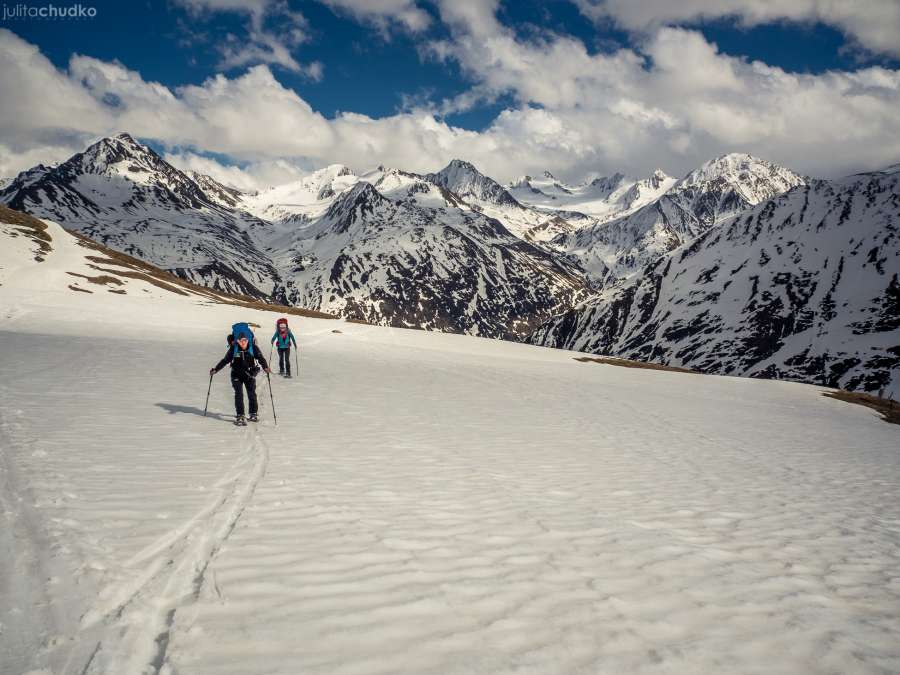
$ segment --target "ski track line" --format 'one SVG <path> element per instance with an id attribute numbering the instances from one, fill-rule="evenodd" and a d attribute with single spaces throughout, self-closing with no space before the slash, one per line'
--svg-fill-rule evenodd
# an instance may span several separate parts
<path id="1" fill-rule="evenodd" d="M 157 578 L 186 547 L 191 534 L 201 525 L 209 522 L 220 508 L 233 496 L 238 483 L 244 472 L 240 468 L 249 462 L 246 453 L 241 455 L 232 467 L 229 474 L 216 482 L 213 487 L 221 488 L 213 500 L 182 525 L 174 529 L 146 547 L 124 563 L 123 568 L 127 570 L 135 569 L 140 565 L 147 565 L 137 576 L 116 586 L 108 587 L 102 595 L 106 597 L 113 595 L 106 602 L 89 610 L 82 619 L 82 626 L 89 627 L 112 616 L 118 617 L 145 586 Z"/>
<path id="2" fill-rule="evenodd" d="M 58 620 L 50 610 L 50 603 L 45 588 L 36 587 L 23 572 L 28 567 L 36 568 L 41 579 L 50 578 L 46 561 L 41 554 L 48 544 L 42 540 L 39 519 L 31 503 L 33 499 L 22 499 L 22 481 L 11 453 L 13 435 L 11 429 L 21 426 L 9 413 L 13 410 L 5 387 L 0 387 L 0 457 L 0 515 L 2 522 L 0 533 L 0 572 L 15 577 L 22 573 L 21 580 L 7 589 L 0 586 L 0 594 L 6 593 L 5 599 L 16 612 L 0 613 L 0 657 L 9 658 L 8 667 L 26 670 L 30 652 L 39 648 L 42 636 L 41 625 L 46 625 L 53 631 L 58 629 Z M 12 624 L 9 628 L 2 625 L 8 621 Z"/>
<path id="3" fill-rule="evenodd" d="M 269 457 L 269 446 L 257 428 L 245 434 L 248 441 L 247 451 L 227 475 L 214 485 L 222 490 L 217 497 L 188 521 L 132 557 L 125 565 L 126 570 L 149 562 L 149 567 L 136 577 L 104 594 L 113 597 L 85 614 L 81 625 L 88 634 L 103 621 L 102 634 L 87 663 L 81 669 L 71 670 L 67 667 L 64 672 L 98 675 L 102 673 L 159 673 L 165 664 L 169 640 L 177 611 L 197 598 L 204 583 L 209 566 L 231 534 L 267 470 Z"/>

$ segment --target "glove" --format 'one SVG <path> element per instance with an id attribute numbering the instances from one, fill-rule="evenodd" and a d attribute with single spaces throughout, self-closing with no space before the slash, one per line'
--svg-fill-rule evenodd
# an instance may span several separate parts
<path id="1" fill-rule="evenodd" d="M 216 371 L 215 368 L 211 368 L 209 372 L 211 376 L 215 374 Z"/>

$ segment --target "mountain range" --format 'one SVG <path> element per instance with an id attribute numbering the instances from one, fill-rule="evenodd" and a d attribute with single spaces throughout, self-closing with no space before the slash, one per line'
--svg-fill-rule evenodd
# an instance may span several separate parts
<path id="1" fill-rule="evenodd" d="M 306 307 L 380 324 L 443 330 L 519 340 L 543 322 L 587 296 L 590 285 L 575 262 L 522 239 L 485 211 L 535 214 L 512 200 L 500 185 L 491 193 L 489 181 L 468 164 L 454 162 L 437 174 L 422 176 L 384 167 L 361 178 L 339 165 L 328 167 L 291 184 L 255 193 L 240 192 L 201 174 L 180 171 L 126 133 L 101 140 L 56 167 L 40 166 L 22 173 L 0 192 L 0 203 L 55 222 L 189 280 L 219 290 Z M 469 174 L 469 203 L 445 186 L 460 189 Z"/>
<path id="2" fill-rule="evenodd" d="M 331 165 L 286 184 L 254 192 L 238 190 L 203 174 L 178 169 L 126 133 L 101 140 L 56 167 L 36 166 L 0 188 L 0 203 L 45 218 L 202 285 L 265 300 L 306 307 L 378 324 L 459 332 L 653 360 L 715 372 L 798 379 L 864 389 L 889 387 L 896 379 L 897 309 L 895 300 L 897 197 L 896 172 L 888 171 L 836 181 L 814 180 L 744 153 L 720 156 L 677 180 L 659 169 L 646 178 L 596 175 L 572 186 L 546 172 L 539 178 L 524 176 L 504 186 L 461 159 L 434 173 L 420 174 L 383 166 L 359 175 L 344 165 Z M 863 240 L 883 253 L 871 260 L 859 250 Z"/>
<path id="3" fill-rule="evenodd" d="M 898 383 L 900 356 L 900 170 L 899 166 L 833 181 L 814 180 L 727 219 L 648 266 L 641 275 L 607 289 L 543 326 L 531 338 L 533 343 L 690 367 L 705 372 L 796 380 L 849 389 L 892 392 Z"/>

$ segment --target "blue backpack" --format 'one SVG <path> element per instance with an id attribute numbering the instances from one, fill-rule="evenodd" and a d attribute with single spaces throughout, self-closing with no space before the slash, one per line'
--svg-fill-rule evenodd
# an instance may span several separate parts
<path id="1" fill-rule="evenodd" d="M 239 347 L 237 342 L 238 336 L 242 334 L 247 336 L 249 340 L 248 352 L 251 356 L 255 356 L 254 349 L 255 338 L 253 332 L 246 322 L 234 323 L 232 327 L 233 345 L 233 355 L 236 357 L 239 351 Z"/>

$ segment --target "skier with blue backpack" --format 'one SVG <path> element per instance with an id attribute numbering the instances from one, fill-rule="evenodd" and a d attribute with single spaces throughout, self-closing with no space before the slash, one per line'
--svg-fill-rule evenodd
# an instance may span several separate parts
<path id="1" fill-rule="evenodd" d="M 276 324 L 276 330 L 271 340 L 271 344 L 277 345 L 279 360 L 279 374 L 283 375 L 287 378 L 291 378 L 290 349 L 291 342 L 297 350 L 297 343 L 295 338 L 288 326 L 288 322 L 286 318 L 279 318 Z"/>
<path id="2" fill-rule="evenodd" d="M 252 330 L 246 323 L 233 324 L 231 338 L 227 353 L 210 371 L 211 377 L 226 365 L 231 363 L 231 382 L 234 389 L 236 414 L 235 425 L 246 426 L 243 389 L 246 388 L 249 405 L 249 421 L 258 423 L 258 404 L 255 378 L 260 369 L 257 362 L 267 374 L 271 373 L 269 366 L 254 338 Z"/>

